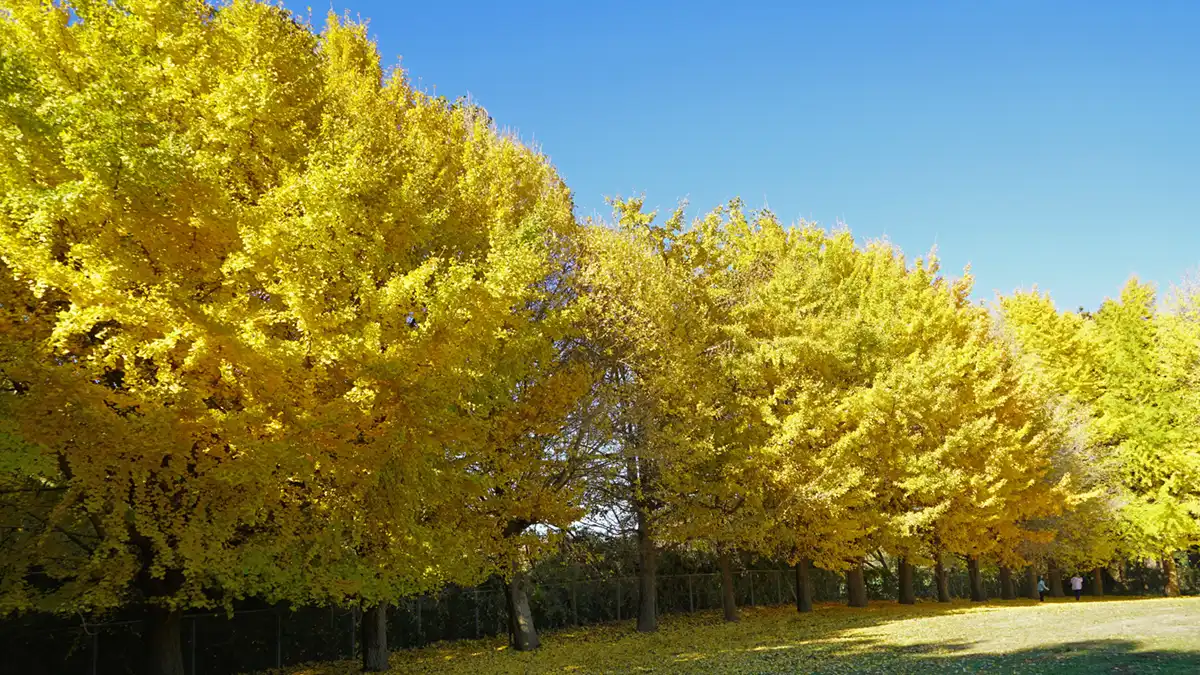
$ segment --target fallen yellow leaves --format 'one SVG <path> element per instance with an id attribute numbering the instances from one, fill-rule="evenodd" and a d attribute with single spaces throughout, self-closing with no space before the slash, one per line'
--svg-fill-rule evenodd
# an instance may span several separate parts
<path id="1" fill-rule="evenodd" d="M 489 673 L 743 673 L 842 672 L 911 673 L 964 672 L 1081 673 L 1117 670 L 1121 672 L 1193 672 L 1200 661 L 1200 643 L 1183 627 L 1200 624 L 1200 599 L 1111 599 L 1044 603 L 1022 600 L 987 605 L 924 603 L 909 607 L 879 602 L 864 610 L 825 604 L 809 615 L 799 615 L 789 607 L 745 609 L 740 623 L 723 623 L 717 613 L 666 616 L 658 634 L 636 634 L 628 622 L 546 633 L 541 650 L 526 654 L 505 649 L 501 638 L 441 644 L 392 655 L 393 673 L 400 675 L 423 673 L 478 675 Z M 289 671 L 284 675 L 347 675 L 360 671 L 357 662 L 341 662 Z"/>

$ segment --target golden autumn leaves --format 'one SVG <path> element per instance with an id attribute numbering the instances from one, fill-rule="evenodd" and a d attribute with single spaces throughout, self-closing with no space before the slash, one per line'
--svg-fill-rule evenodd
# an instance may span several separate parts
<path id="1" fill-rule="evenodd" d="M 1072 423 L 1075 452 L 1070 462 L 1081 499 L 1053 528 L 1061 535 L 1046 548 L 1049 556 L 1082 567 L 1104 564 L 1119 555 L 1162 558 L 1170 575 L 1174 569 L 1172 554 L 1195 544 L 1200 535 L 1200 433 L 1193 422 L 1200 414 L 1200 399 L 1196 378 L 1200 361 L 1200 324 L 1195 313 L 1196 289 L 1182 285 L 1160 303 L 1151 287 L 1132 279 L 1117 298 L 1106 301 L 1096 313 L 1057 312 L 1048 297 L 1034 292 L 1001 299 L 1003 323 L 1023 346 L 1028 369 L 1052 401 Z"/>
<path id="2" fill-rule="evenodd" d="M 228 604 L 243 596 L 372 604 L 497 573 L 518 574 L 548 541 L 592 509 L 628 515 L 639 535 L 643 568 L 665 544 L 752 550 L 842 569 L 878 547 L 917 562 L 952 554 L 1016 565 L 1049 555 L 1099 564 L 1122 550 L 1163 552 L 1195 540 L 1195 440 L 1179 430 L 1194 414 L 1194 316 L 1181 311 L 1140 323 L 1131 311 L 1150 308 L 1138 289 L 1093 319 L 1059 314 L 1036 295 L 1007 299 L 999 317 L 967 301 L 971 279 L 948 281 L 933 260 L 910 263 L 892 247 L 744 211 L 736 202 L 687 224 L 682 209 L 661 223 L 638 200 L 618 201 L 613 226 L 575 221 L 569 191 L 543 156 L 498 133 L 481 108 L 416 92 L 398 71 L 386 77 L 364 26 L 332 18 L 319 36 L 278 7 L 255 2 L 75 2 L 72 9 L 21 0 L 0 15 L 0 385 L 0 611 L 89 611 L 145 601 L 171 608 Z M 1114 470 L 1128 489 L 1100 495 Z M 1121 520 L 1106 505 L 1133 494 Z M 1147 399 L 1170 412 L 1146 417 Z M 1065 527 L 1086 538 L 1054 540 Z M 1129 371 L 1130 356 L 1152 359 Z"/>
<path id="3" fill-rule="evenodd" d="M 16 2 L 2 20 L 5 109 L 0 232 L 5 267 L 4 412 L 7 489 L 3 607 L 7 609 L 90 610 L 146 599 L 172 607 L 212 605 L 255 594 L 294 599 L 385 598 L 484 577 L 494 567 L 497 516 L 489 506 L 498 484 L 524 469 L 488 459 L 532 431 L 546 434 L 582 385 L 557 363 L 569 314 L 562 277 L 575 227 L 569 193 L 542 157 L 496 133 L 480 110 L 414 92 L 399 74 L 386 80 L 364 27 L 332 18 L 320 37 L 275 6 L 245 1 L 214 8 L 204 3 L 75 3 L 75 22 L 64 8 Z M 571 503 L 543 508 L 539 518 L 555 523 L 576 513 Z"/>
<path id="4" fill-rule="evenodd" d="M 767 213 L 748 220 L 736 203 L 683 230 L 677 222 L 656 229 L 647 218 L 630 215 L 640 203 L 619 203 L 620 233 L 604 233 L 623 247 L 642 241 L 640 250 L 606 257 L 612 267 L 590 290 L 589 302 L 611 304 L 599 317 L 618 317 L 621 351 L 612 368 L 642 400 L 625 424 L 638 431 L 625 447 L 641 464 L 655 468 L 653 483 L 638 486 L 656 496 L 637 505 L 661 542 L 698 543 L 815 560 L 821 565 L 840 570 L 879 546 L 917 560 L 948 554 L 1020 557 L 1016 550 L 1031 518 L 1056 513 L 1064 507 L 1065 487 L 1051 479 L 1052 456 L 1060 435 L 1057 422 L 1026 382 L 1009 345 L 996 334 L 988 312 L 965 301 L 969 285 L 942 280 L 935 264 L 908 265 L 895 249 L 882 245 L 859 248 L 846 233 L 828 234 L 810 227 L 784 228 Z M 652 279 L 668 287 L 640 294 Z M 627 288 L 604 289 L 605 284 L 627 279 Z"/>

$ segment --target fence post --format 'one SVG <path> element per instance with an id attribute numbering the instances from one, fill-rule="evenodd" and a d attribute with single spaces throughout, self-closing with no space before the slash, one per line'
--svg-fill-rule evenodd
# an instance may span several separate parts
<path id="1" fill-rule="evenodd" d="M 693 575 L 687 575 L 687 579 L 689 598 L 689 612 L 694 612 L 695 610 L 694 602 L 693 581 Z"/>
<path id="2" fill-rule="evenodd" d="M 622 602 L 621 591 L 621 580 L 618 576 L 616 579 L 616 620 L 621 621 L 621 606 Z"/>
<path id="3" fill-rule="evenodd" d="M 191 666 L 190 675 L 197 675 L 196 660 L 197 649 L 196 626 L 198 617 L 193 616 L 191 619 L 191 645 L 190 664 Z"/>
<path id="4" fill-rule="evenodd" d="M 753 571 L 748 571 L 750 583 L 750 588 L 751 606 L 756 606 L 755 597 L 755 593 L 753 579 Z"/>
<path id="5" fill-rule="evenodd" d="M 479 592 L 477 587 L 474 590 L 474 607 L 475 629 L 475 639 L 481 638 L 480 619 Z"/>
<path id="6" fill-rule="evenodd" d="M 578 583 L 572 580 L 571 587 L 571 598 L 574 626 L 580 626 L 578 610 L 577 589 Z"/>
<path id="7" fill-rule="evenodd" d="M 424 646 L 424 639 L 422 622 L 421 601 L 424 596 L 417 596 L 415 603 L 416 610 L 416 619 L 418 646 Z"/>
<path id="8" fill-rule="evenodd" d="M 282 668 L 282 614 L 278 607 L 275 609 L 276 623 L 276 627 L 275 662 L 276 668 Z"/>
<path id="9" fill-rule="evenodd" d="M 782 587 L 782 574 L 780 570 L 775 570 L 774 574 L 775 574 L 777 594 L 776 605 L 780 605 L 783 604 Z"/>
<path id="10" fill-rule="evenodd" d="M 350 635 L 351 641 L 350 660 L 355 660 L 357 653 L 357 615 L 358 607 L 356 605 L 351 607 L 350 616 Z"/>

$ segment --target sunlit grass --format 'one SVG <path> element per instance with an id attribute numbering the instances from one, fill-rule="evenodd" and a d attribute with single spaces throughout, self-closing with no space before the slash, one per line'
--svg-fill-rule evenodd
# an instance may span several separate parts
<path id="1" fill-rule="evenodd" d="M 925 603 L 911 607 L 879 602 L 864 610 L 826 604 L 810 615 L 798 615 L 792 607 L 745 609 L 740 623 L 725 624 L 716 612 L 664 617 L 659 633 L 637 635 L 629 622 L 550 632 L 543 636 L 543 649 L 533 653 L 511 652 L 502 639 L 460 641 L 392 654 L 393 674 L 434 673 L 481 675 L 487 673 L 690 673 L 863 672 L 886 673 L 975 672 L 1043 673 L 1200 673 L 1200 599 L 1118 599 L 992 602 L 986 605 Z M 287 671 L 291 675 L 344 675 L 359 670 L 355 662 L 313 665 Z"/>

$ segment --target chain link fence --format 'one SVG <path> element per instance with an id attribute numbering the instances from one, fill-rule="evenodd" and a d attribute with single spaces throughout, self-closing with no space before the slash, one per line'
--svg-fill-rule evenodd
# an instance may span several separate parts
<path id="1" fill-rule="evenodd" d="M 182 625 L 183 653 L 187 675 L 220 675 L 252 672 L 305 663 L 357 658 L 359 654 L 358 610 L 354 607 L 287 607 L 283 605 L 225 613 L 185 614 Z M 136 675 L 142 650 L 139 620 L 92 623 L 40 616 L 0 624 L 0 648 L 6 672 L 54 675 Z M 388 618 L 389 647 L 393 649 L 415 648 L 441 641 L 495 636 L 505 633 L 507 617 L 503 587 L 495 581 L 475 588 L 448 588 L 438 593 L 401 600 L 391 607 Z M 564 581 L 534 581 L 530 589 L 531 609 L 539 631 L 636 618 L 640 589 L 636 576 Z M 659 613 L 683 613 L 721 608 L 721 581 L 718 573 L 660 574 L 657 579 Z M 781 605 L 795 603 L 795 572 L 789 568 L 745 570 L 734 575 L 736 603 L 742 607 Z M 843 575 L 813 568 L 809 571 L 815 602 L 841 602 L 846 597 Z M 896 600 L 895 570 L 876 567 L 865 570 L 871 600 Z M 1158 570 L 1139 568 L 1126 573 L 1125 591 L 1134 594 L 1161 592 L 1163 578 Z M 932 571 L 918 567 L 914 575 L 915 591 L 921 602 L 937 599 Z M 953 597 L 968 597 L 970 585 L 964 569 L 949 572 L 949 587 Z M 992 599 L 1000 596 L 999 579 L 985 574 L 985 589 Z M 1195 593 L 1200 581 L 1189 568 L 1184 586 Z M 1025 574 L 1013 574 L 1019 596 L 1026 592 Z M 1091 594 L 1091 576 L 1087 574 L 1085 592 Z"/>

